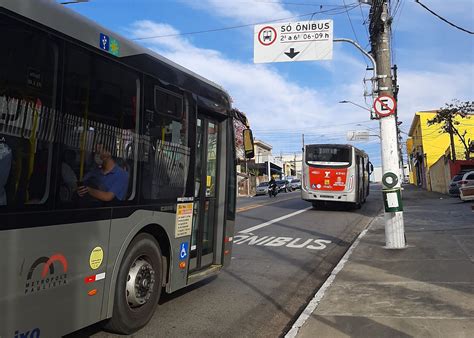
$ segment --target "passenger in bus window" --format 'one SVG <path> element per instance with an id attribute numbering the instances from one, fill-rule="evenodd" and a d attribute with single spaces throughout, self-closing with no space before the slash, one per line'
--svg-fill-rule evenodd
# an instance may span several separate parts
<path id="1" fill-rule="evenodd" d="M 31 168 L 24 174 L 28 174 L 29 170 L 32 170 L 30 175 L 26 177 L 26 186 L 27 192 L 26 197 L 25 204 L 40 204 L 44 203 L 46 198 L 45 193 L 47 193 L 46 184 L 47 186 L 48 164 L 48 150 L 43 148 L 44 144 L 43 143 L 43 147 L 39 147 L 36 149 L 36 153 L 33 158 L 34 162 Z"/>
<path id="2" fill-rule="evenodd" d="M 12 158 L 12 154 L 11 150 L 7 144 L 0 139 L 0 206 L 7 205 L 7 198 L 5 188 L 9 175 L 11 167 Z"/>
<path id="3" fill-rule="evenodd" d="M 125 200 L 128 187 L 128 181 L 129 177 L 127 172 L 116 163 L 111 154 L 111 150 L 107 148 L 104 144 L 97 144 L 94 159 L 97 166 L 84 176 L 83 181 L 78 183 L 78 195 L 82 197 L 89 195 L 94 198 L 101 201 L 108 202 L 115 199 L 120 200 Z"/>
<path id="4" fill-rule="evenodd" d="M 70 149 L 66 149 L 63 154 L 63 158 L 61 166 L 61 178 L 62 180 L 60 188 L 60 197 L 61 201 L 68 201 L 72 199 L 73 194 L 77 189 L 77 177 L 73 169 L 76 155 L 74 151 Z"/>

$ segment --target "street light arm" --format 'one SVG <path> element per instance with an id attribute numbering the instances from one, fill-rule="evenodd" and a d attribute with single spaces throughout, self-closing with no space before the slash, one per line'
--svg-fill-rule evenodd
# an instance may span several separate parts
<path id="1" fill-rule="evenodd" d="M 372 112 L 372 110 L 368 108 L 353 102 L 348 100 L 342 100 L 344 101 L 339 101 L 339 103 L 350 103 L 361 108 L 370 112 Z"/>
<path id="2" fill-rule="evenodd" d="M 372 79 L 373 85 L 373 95 L 378 90 L 377 77 L 377 67 L 375 59 L 367 52 L 356 42 L 350 39 L 344 38 L 337 38 L 332 40 L 335 42 L 345 42 L 349 43 L 353 45 L 358 49 L 371 61 L 373 68 L 373 73 L 374 75 Z"/>

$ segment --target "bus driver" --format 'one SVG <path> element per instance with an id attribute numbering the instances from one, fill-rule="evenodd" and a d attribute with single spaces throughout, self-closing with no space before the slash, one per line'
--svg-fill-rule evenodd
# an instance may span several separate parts
<path id="1" fill-rule="evenodd" d="M 101 201 L 108 202 L 115 199 L 123 201 L 126 197 L 128 185 L 128 172 L 116 164 L 109 149 L 108 150 L 104 144 L 97 144 L 94 159 L 97 166 L 84 176 L 84 183 L 79 182 L 77 191 L 79 196 L 82 197 L 88 194 L 94 198 Z"/>

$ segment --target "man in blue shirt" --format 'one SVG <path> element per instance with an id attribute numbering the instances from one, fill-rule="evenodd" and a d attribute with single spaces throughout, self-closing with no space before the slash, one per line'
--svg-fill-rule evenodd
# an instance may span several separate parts
<path id="1" fill-rule="evenodd" d="M 128 186 L 128 172 L 116 164 L 109 150 L 102 144 L 96 145 L 95 160 L 97 167 L 92 170 L 83 177 L 84 184 L 78 187 L 78 194 L 82 197 L 88 194 L 94 198 L 101 201 L 108 202 L 115 199 L 123 201 L 126 197 Z"/>

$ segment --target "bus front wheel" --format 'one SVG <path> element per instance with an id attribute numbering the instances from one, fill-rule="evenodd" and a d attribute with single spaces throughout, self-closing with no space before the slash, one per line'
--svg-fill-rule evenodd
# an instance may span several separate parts
<path id="1" fill-rule="evenodd" d="M 147 233 L 143 233 L 136 236 L 128 247 L 119 270 L 118 277 L 115 289 L 115 297 L 112 317 L 105 326 L 106 329 L 113 332 L 124 334 L 130 334 L 145 326 L 154 314 L 160 295 L 162 287 L 162 257 L 159 245 L 153 236 Z"/>

